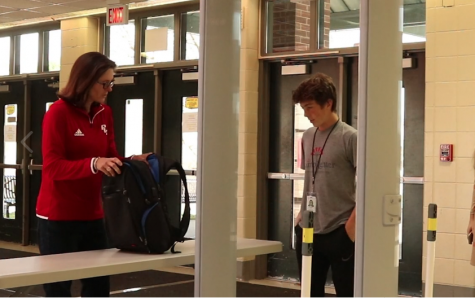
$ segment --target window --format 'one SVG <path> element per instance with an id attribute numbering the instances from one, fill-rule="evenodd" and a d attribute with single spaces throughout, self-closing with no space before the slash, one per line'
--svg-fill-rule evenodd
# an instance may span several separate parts
<path id="1" fill-rule="evenodd" d="M 143 99 L 129 99 L 126 101 L 125 112 L 125 156 L 137 155 L 142 154 L 143 136 Z"/>
<path id="2" fill-rule="evenodd" d="M 360 23 L 359 16 L 360 0 L 265 0 L 262 9 L 266 25 L 266 30 L 262 32 L 265 42 L 262 46 L 264 54 L 273 54 L 287 52 L 312 52 L 321 49 L 355 47 L 359 45 L 360 39 Z M 425 1 L 415 0 L 404 0 L 403 25 L 403 43 L 424 42 L 426 38 L 425 26 L 426 20 L 426 6 Z"/>
<path id="3" fill-rule="evenodd" d="M 6 164 L 17 164 L 17 121 L 18 123 L 17 114 L 17 105 L 15 104 L 4 105 L 4 139 L 4 153 L 3 162 Z M 11 169 L 5 168 L 3 171 L 3 202 L 2 206 L 3 212 L 3 218 L 8 219 L 15 219 L 16 205 L 16 169 Z"/>
<path id="4" fill-rule="evenodd" d="M 304 112 L 301 107 L 295 106 L 294 109 L 294 168 L 293 172 L 302 175 L 306 172 L 300 168 L 301 160 L 302 156 L 301 143 L 303 134 L 311 125 L 308 119 L 304 116 Z M 304 192 L 304 179 L 300 180 L 293 180 L 293 206 L 292 210 L 293 226 L 295 226 L 295 219 L 300 211 L 302 201 Z M 292 246 L 295 250 L 295 234 L 293 231 L 292 236 Z"/>
<path id="5" fill-rule="evenodd" d="M 185 30 L 182 30 L 182 35 L 181 46 L 182 52 L 181 57 L 186 60 L 190 60 L 199 59 L 200 33 L 199 35 L 200 21 L 199 12 L 190 12 L 182 14 L 182 26 Z"/>
<path id="6" fill-rule="evenodd" d="M 197 170 L 198 131 L 198 97 L 184 97 L 183 99 L 182 112 L 183 110 L 182 119 L 182 165 L 185 170 Z M 196 217 L 196 189 L 197 183 L 196 176 L 186 176 L 190 199 L 190 214 L 192 222 L 191 222 L 189 230 L 185 236 L 191 238 L 195 238 L 195 226 L 194 221 Z M 184 203 L 184 187 L 182 184 L 182 203 L 181 210 L 184 211 L 185 204 Z"/>
<path id="7" fill-rule="evenodd" d="M 142 45 L 141 49 L 142 63 L 147 63 L 168 62 L 174 60 L 174 15 L 165 15 L 167 16 L 151 17 L 142 20 L 142 25 L 144 29 L 143 34 Z"/>
<path id="8" fill-rule="evenodd" d="M 292 52 L 309 51 L 312 47 L 310 42 L 314 39 L 310 36 L 317 36 L 314 34 L 315 26 L 313 28 L 311 22 L 313 11 L 315 11 L 315 1 L 307 0 L 301 0 L 297 1 L 293 0 L 269 0 L 265 2 L 265 10 L 267 23 L 266 38 L 266 53 Z"/>
<path id="9" fill-rule="evenodd" d="M 59 71 L 61 66 L 61 51 L 62 47 L 61 44 L 61 30 L 59 29 L 57 30 L 53 30 L 45 32 L 45 60 L 44 71 Z"/>
<path id="10" fill-rule="evenodd" d="M 329 5 L 320 11 L 320 18 L 329 18 L 330 22 L 324 24 L 329 24 L 329 28 L 324 30 L 329 31 L 329 35 L 324 37 L 328 40 L 328 45 L 324 48 L 341 48 L 358 46 L 360 41 L 360 27 L 359 12 L 360 0 L 345 1 L 341 0 L 331 0 Z M 403 43 L 423 42 L 426 40 L 425 25 L 426 20 L 425 18 L 426 4 L 420 1 L 408 0 L 404 0 L 403 25 Z"/>
<path id="11" fill-rule="evenodd" d="M 54 102 L 47 102 L 45 108 L 45 112 L 47 112 L 48 111 L 50 107 Z"/>
<path id="12" fill-rule="evenodd" d="M 10 75 L 10 58 L 11 56 L 10 51 L 10 47 L 11 39 L 8 35 L 7 37 L 1 37 L 0 40 L 0 76 Z"/>
<path id="13" fill-rule="evenodd" d="M 108 41 L 109 57 L 112 60 L 118 65 L 135 65 L 135 20 L 129 20 L 129 23 L 125 25 L 116 25 L 108 27 L 110 31 L 110 37 Z"/>
<path id="14" fill-rule="evenodd" d="M 39 41 L 39 32 L 33 33 L 20 35 L 20 74 L 29 73 L 38 73 L 38 63 Z"/>

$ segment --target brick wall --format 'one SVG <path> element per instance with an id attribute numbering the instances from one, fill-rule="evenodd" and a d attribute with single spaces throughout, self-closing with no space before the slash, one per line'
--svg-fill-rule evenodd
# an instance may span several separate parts
<path id="1" fill-rule="evenodd" d="M 281 0 L 274 1 L 273 20 L 273 52 L 304 51 L 308 50 L 310 45 L 310 5 L 305 1 L 297 3 Z"/>
<path id="2" fill-rule="evenodd" d="M 324 9 L 323 16 L 324 20 L 323 24 L 324 28 L 323 37 L 323 48 L 328 49 L 329 47 L 329 41 L 330 23 L 331 9 L 330 4 L 330 0 L 324 0 Z"/>
<path id="3" fill-rule="evenodd" d="M 280 0 L 275 0 L 273 6 L 273 22 L 272 26 L 273 34 L 273 48 L 272 52 L 307 51 L 310 49 L 311 1 L 305 0 L 300 1 Z M 330 0 L 324 0 L 324 32 L 323 36 L 324 42 L 324 48 L 329 48 L 330 14 Z"/>

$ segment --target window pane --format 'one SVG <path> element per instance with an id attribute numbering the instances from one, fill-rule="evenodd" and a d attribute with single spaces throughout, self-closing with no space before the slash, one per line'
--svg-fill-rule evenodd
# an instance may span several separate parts
<path id="1" fill-rule="evenodd" d="M 266 53 L 288 52 L 299 51 L 308 51 L 310 48 L 310 16 L 311 0 L 276 0 L 272 1 L 266 1 L 267 32 L 266 33 Z"/>
<path id="2" fill-rule="evenodd" d="M 200 41 L 199 26 L 200 28 L 199 19 L 199 12 L 189 12 L 182 15 L 182 23 L 184 28 L 186 28 L 186 31 L 184 31 L 185 37 L 186 47 L 184 47 L 185 51 L 185 60 L 190 60 L 199 59 L 199 49 Z"/>
<path id="3" fill-rule="evenodd" d="M 4 105 L 4 157 L 3 162 L 6 164 L 17 164 L 17 142 L 16 138 L 17 134 L 17 105 L 15 104 Z M 3 202 L 2 206 L 3 212 L 3 218 L 8 219 L 15 219 L 16 203 L 16 169 L 3 169 Z"/>
<path id="4" fill-rule="evenodd" d="M 125 156 L 137 155 L 142 154 L 143 134 L 143 99 L 129 99 L 126 101 L 125 114 Z"/>
<path id="5" fill-rule="evenodd" d="M 401 86 L 401 105 L 400 112 L 401 110 L 400 119 L 400 132 L 401 130 L 400 140 L 401 156 L 400 154 L 401 162 L 400 173 L 401 181 L 404 176 L 404 133 L 405 115 L 404 110 L 405 112 L 405 88 Z M 403 242 L 402 244 L 403 234 L 402 236 L 403 231 L 402 227 L 404 218 L 403 216 L 404 212 L 403 213 L 404 201 L 404 186 L 402 182 L 400 183 L 401 205 L 401 221 L 399 225 L 399 260 L 402 260 L 402 248 Z"/>
<path id="6" fill-rule="evenodd" d="M 143 27 L 146 28 L 144 34 L 145 37 L 142 43 L 142 55 L 143 59 L 142 63 L 170 62 L 174 60 L 174 15 L 166 15 L 168 16 L 152 17 L 143 20 Z M 153 50 L 158 48 L 161 50 Z M 158 36 L 162 38 L 155 38 Z M 157 29 L 163 29 L 161 30 L 155 30 Z"/>
<path id="7" fill-rule="evenodd" d="M 308 119 L 304 116 L 304 112 L 302 108 L 297 105 L 294 109 L 294 168 L 293 172 L 298 173 L 303 175 L 305 171 L 301 169 L 300 165 L 302 156 L 301 145 L 302 138 L 303 134 L 306 130 L 312 126 Z M 293 221 L 293 226 L 295 226 L 295 220 L 300 210 L 302 199 L 304 187 L 304 179 L 300 180 L 293 180 L 293 215 L 292 213 Z M 292 248 L 295 249 L 295 234 L 293 231 L 292 236 Z"/>
<path id="8" fill-rule="evenodd" d="M 198 97 L 183 97 L 182 132 L 182 165 L 185 170 L 197 170 L 197 158 L 198 136 L 197 126 L 198 122 Z M 196 199 L 196 176 L 186 176 L 190 200 L 190 213 L 191 217 L 190 226 L 186 235 L 186 237 L 195 238 Z M 185 207 L 184 200 L 184 188 L 182 185 L 182 213 Z"/>
<path id="9" fill-rule="evenodd" d="M 46 71 L 58 71 L 60 70 L 61 62 L 61 31 L 60 29 L 58 30 L 53 30 L 48 32 L 48 63 Z"/>
<path id="10" fill-rule="evenodd" d="M 0 76 L 7 75 L 11 74 L 10 73 L 10 66 L 9 68 L 10 62 L 10 56 L 11 58 L 10 51 L 10 37 L 3 37 L 1 38 L 0 39 Z"/>
<path id="11" fill-rule="evenodd" d="M 131 65 L 135 64 L 135 25 L 134 20 L 129 20 L 129 23 L 125 25 L 118 25 L 110 26 L 109 52 L 109 58 L 114 61 L 118 65 Z"/>
<path id="12" fill-rule="evenodd" d="M 45 112 L 47 112 L 48 111 L 50 107 L 54 102 L 47 102 L 45 108 Z"/>
<path id="13" fill-rule="evenodd" d="M 39 33 L 32 33 L 30 34 L 24 34 L 20 36 L 20 74 L 27 73 L 38 73 L 38 63 L 39 41 Z"/>
<path id="14" fill-rule="evenodd" d="M 330 0 L 329 6 L 327 2 L 325 8 L 321 8 L 320 19 L 329 19 L 331 22 L 320 22 L 320 26 L 324 28 L 330 35 L 321 35 L 325 43 L 325 48 L 341 48 L 358 46 L 360 41 L 359 1 L 349 2 L 345 5 L 339 0 Z M 403 43 L 424 42 L 426 39 L 425 25 L 426 21 L 426 4 L 410 0 L 404 0 L 403 27 Z M 329 28 L 324 27 L 329 25 Z"/>

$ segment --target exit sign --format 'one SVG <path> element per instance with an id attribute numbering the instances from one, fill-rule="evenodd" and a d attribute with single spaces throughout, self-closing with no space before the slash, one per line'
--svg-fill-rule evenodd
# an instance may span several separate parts
<path id="1" fill-rule="evenodd" d="M 108 5 L 107 10 L 107 26 L 117 25 L 124 24 L 128 24 L 128 6 L 126 5 Z"/>

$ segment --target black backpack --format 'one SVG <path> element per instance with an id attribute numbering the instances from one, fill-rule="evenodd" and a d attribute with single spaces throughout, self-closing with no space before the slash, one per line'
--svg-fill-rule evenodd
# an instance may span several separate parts
<path id="1" fill-rule="evenodd" d="M 125 160 L 121 169 L 121 174 L 114 177 L 104 176 L 102 184 L 102 195 L 106 229 L 109 240 L 114 247 L 126 251 L 161 254 L 171 249 L 171 253 L 175 253 L 174 247 L 177 242 L 182 242 L 186 240 L 185 235 L 188 229 L 190 218 L 190 204 L 186 176 L 181 164 L 168 158 L 152 154 L 147 159 L 150 166 L 143 161 Z M 172 226 L 167 210 L 167 205 L 163 187 L 167 179 L 167 173 L 172 169 L 177 169 L 185 189 L 185 211 L 178 227 Z M 181 204 L 181 200 L 176 204 Z"/>

